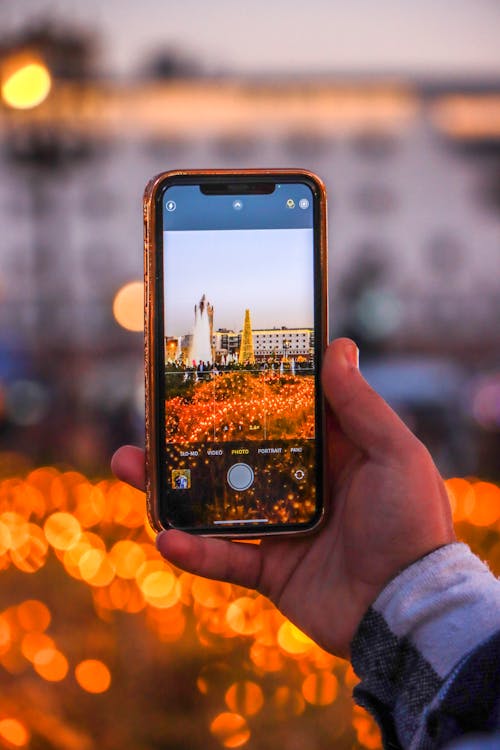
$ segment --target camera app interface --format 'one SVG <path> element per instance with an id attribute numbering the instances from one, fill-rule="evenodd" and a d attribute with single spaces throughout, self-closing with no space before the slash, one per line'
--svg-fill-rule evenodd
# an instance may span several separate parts
<path id="1" fill-rule="evenodd" d="M 171 186 L 163 195 L 163 301 L 164 305 L 165 411 L 164 417 L 167 496 L 170 520 L 177 526 L 205 528 L 307 523 L 315 513 L 315 375 L 313 194 L 306 184 L 273 185 L 272 193 L 232 195 L 204 194 L 199 186 Z"/>

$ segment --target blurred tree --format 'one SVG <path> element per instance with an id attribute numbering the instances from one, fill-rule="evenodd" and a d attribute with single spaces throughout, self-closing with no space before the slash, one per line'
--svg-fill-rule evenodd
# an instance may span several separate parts
<path id="1" fill-rule="evenodd" d="M 73 28 L 43 20 L 25 28 L 19 33 L 0 41 L 0 58 L 5 58 L 11 55 L 23 53 L 31 54 L 42 59 L 48 67 L 55 79 L 76 80 L 87 79 L 95 74 L 96 48 L 96 39 L 93 34 L 80 28 Z"/>
<path id="2" fill-rule="evenodd" d="M 143 76 L 148 79 L 164 80 L 173 79 L 183 79 L 201 77 L 203 70 L 201 63 L 180 50 L 171 47 L 167 47 L 153 53 L 143 68 Z"/>
<path id="3" fill-rule="evenodd" d="M 93 36 L 84 30 L 41 21 L 4 40 L 0 47 L 0 69 L 21 67 L 33 62 L 41 62 L 49 71 L 52 85 L 47 97 L 38 105 L 36 115 L 32 114 L 34 107 L 28 110 L 5 107 L 5 127 L 2 147 L 12 167 L 12 178 L 17 192 L 27 196 L 31 258 L 29 269 L 32 280 L 33 314 L 29 341 L 24 343 L 33 353 L 31 377 L 50 388 L 52 417 L 40 420 L 36 439 L 32 441 L 37 460 L 44 460 L 44 452 L 51 441 L 56 422 L 53 412 L 76 411 L 72 386 L 65 381 L 64 370 L 78 369 L 76 362 L 79 353 L 67 346 L 62 348 L 57 331 L 70 325 L 75 314 L 70 281 L 74 273 L 71 250 L 68 244 L 68 218 L 57 196 L 57 189 L 63 177 L 92 156 L 96 150 L 96 142 L 91 133 L 74 126 L 86 105 L 89 82 L 94 75 L 95 45 Z M 61 252 L 61 237 L 66 237 L 65 252 Z"/>

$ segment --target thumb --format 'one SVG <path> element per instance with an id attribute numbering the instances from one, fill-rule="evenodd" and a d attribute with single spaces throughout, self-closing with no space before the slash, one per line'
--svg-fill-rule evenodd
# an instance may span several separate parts
<path id="1" fill-rule="evenodd" d="M 329 346 L 325 354 L 322 371 L 322 382 L 325 396 L 333 411 L 343 432 L 355 446 L 374 457 L 386 457 L 390 455 L 406 453 L 409 443 L 415 440 L 414 436 L 388 404 L 373 390 L 362 376 L 358 367 L 358 351 L 354 342 L 346 338 L 333 341 Z"/>

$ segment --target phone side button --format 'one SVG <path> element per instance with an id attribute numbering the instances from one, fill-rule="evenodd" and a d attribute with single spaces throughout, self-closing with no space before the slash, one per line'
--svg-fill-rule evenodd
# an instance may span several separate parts
<path id="1" fill-rule="evenodd" d="M 243 491 L 248 489 L 253 484 L 254 478 L 254 471 L 248 464 L 239 462 L 230 467 L 227 473 L 227 481 L 231 488 L 238 491 Z"/>

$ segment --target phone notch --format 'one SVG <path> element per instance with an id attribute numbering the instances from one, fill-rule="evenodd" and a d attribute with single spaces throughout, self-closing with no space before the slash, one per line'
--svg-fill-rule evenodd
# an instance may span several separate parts
<path id="1" fill-rule="evenodd" d="M 207 183 L 200 186 L 201 192 L 206 195 L 258 195 L 273 194 L 277 183 L 272 182 L 250 182 L 246 183 L 232 182 L 216 182 L 214 183 Z"/>

